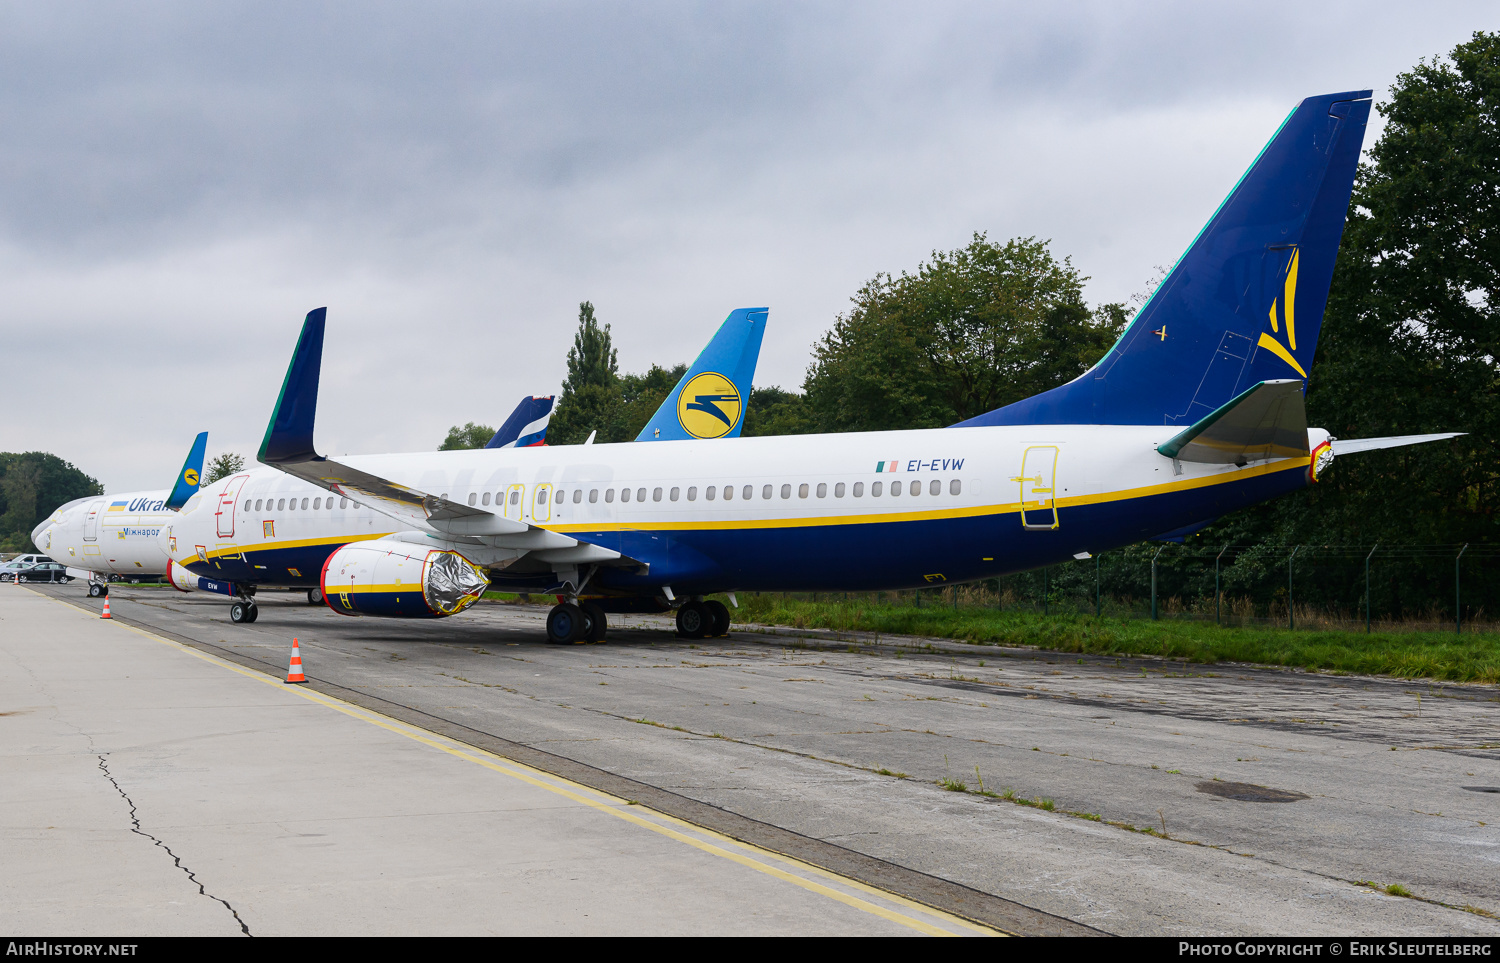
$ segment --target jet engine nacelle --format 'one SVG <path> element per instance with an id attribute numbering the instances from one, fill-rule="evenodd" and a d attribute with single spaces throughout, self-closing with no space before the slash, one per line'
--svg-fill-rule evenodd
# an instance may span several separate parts
<path id="1" fill-rule="evenodd" d="M 170 558 L 167 567 L 167 579 L 172 586 L 180 591 L 187 592 L 204 591 L 233 597 L 238 594 L 232 582 L 210 579 L 198 576 L 190 572 Z"/>
<path id="2" fill-rule="evenodd" d="M 405 618 L 440 618 L 461 612 L 480 598 L 490 581 L 472 562 L 456 552 L 384 539 L 345 545 L 329 556 L 322 573 L 321 584 L 324 600 L 334 611 L 348 615 L 366 615 Z"/>

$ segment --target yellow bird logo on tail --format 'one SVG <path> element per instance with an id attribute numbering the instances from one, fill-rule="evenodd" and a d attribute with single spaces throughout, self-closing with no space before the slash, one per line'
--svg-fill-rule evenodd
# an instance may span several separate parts
<path id="1" fill-rule="evenodd" d="M 1280 296 L 1274 298 L 1269 311 L 1270 331 L 1261 333 L 1258 345 L 1267 349 L 1291 366 L 1304 380 L 1309 376 L 1293 355 L 1297 347 L 1295 323 L 1295 296 L 1300 252 L 1294 248 Z M 1283 327 L 1287 344 L 1283 345 L 1275 335 L 1282 334 Z"/>

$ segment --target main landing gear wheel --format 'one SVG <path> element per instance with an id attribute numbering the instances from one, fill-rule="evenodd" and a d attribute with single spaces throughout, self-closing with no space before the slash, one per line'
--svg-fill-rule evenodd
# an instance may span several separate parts
<path id="1" fill-rule="evenodd" d="M 252 602 L 237 601 L 232 604 L 230 610 L 231 621 L 236 624 L 246 624 L 255 622 L 258 617 L 258 607 Z"/>
<path id="2" fill-rule="evenodd" d="M 606 613 L 598 604 L 591 602 L 582 602 L 579 606 L 585 618 L 586 626 L 583 637 L 587 641 L 591 643 L 601 643 L 605 641 L 608 627 Z"/>
<path id="3" fill-rule="evenodd" d="M 704 602 L 695 600 L 684 603 L 677 611 L 676 619 L 678 631 L 681 636 L 691 639 L 702 639 L 712 631 L 715 620 L 708 607 Z"/>
<path id="4" fill-rule="evenodd" d="M 324 598 L 321 588 L 315 587 L 307 590 L 307 600 L 309 605 L 319 605 L 323 604 Z"/>
<path id="5" fill-rule="evenodd" d="M 709 637 L 717 638 L 727 636 L 730 630 L 731 620 L 729 610 L 723 603 L 716 600 L 709 600 L 702 603 L 711 615 L 713 622 L 711 630 L 707 633 Z"/>
<path id="6" fill-rule="evenodd" d="M 89 584 L 88 593 L 89 597 L 94 598 L 100 597 L 108 594 L 108 586 L 105 584 L 94 582 Z"/>
<path id="7" fill-rule="evenodd" d="M 547 619 L 547 633 L 549 642 L 555 644 L 571 644 L 583 638 L 586 627 L 586 619 L 580 607 L 573 604 L 566 603 L 555 606 L 550 612 Z"/>

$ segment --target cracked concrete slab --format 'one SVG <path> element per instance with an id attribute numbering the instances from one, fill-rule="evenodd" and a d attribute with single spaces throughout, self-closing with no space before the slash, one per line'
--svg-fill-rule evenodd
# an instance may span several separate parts
<path id="1" fill-rule="evenodd" d="M 232 626 L 220 601 L 150 590 L 116 590 L 116 611 L 275 667 L 297 634 L 309 675 L 778 826 L 1112 932 L 1138 934 L 1494 934 L 1500 796 L 1468 792 L 1463 785 L 1500 785 L 1500 689 L 1240 667 L 1193 666 L 1148 659 L 1099 659 L 926 640 L 737 631 L 735 639 L 688 643 L 672 638 L 665 618 L 617 617 L 610 645 L 557 648 L 542 644 L 543 607 L 484 605 L 454 619 L 425 623 L 349 619 L 268 593 L 254 626 Z M 1240 801 L 1198 789 L 1216 780 L 1267 787 L 1308 797 L 1279 803 Z M 1401 883 L 1427 902 L 1379 894 L 1364 883 Z M 1008 792 L 1018 800 L 1051 801 L 1052 812 L 997 797 Z"/>
<path id="2" fill-rule="evenodd" d="M 911 934 L 921 932 L 979 932 L 975 926 L 671 820 L 651 811 L 378 717 L 97 617 L 18 586 L 0 592 L 0 883 L 0 929 L 72 935 L 603 934 Z"/>

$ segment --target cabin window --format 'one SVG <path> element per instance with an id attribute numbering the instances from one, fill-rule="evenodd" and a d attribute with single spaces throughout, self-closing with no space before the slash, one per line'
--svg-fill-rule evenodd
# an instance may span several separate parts
<path id="1" fill-rule="evenodd" d="M 816 491 L 817 498 L 825 498 L 827 495 L 828 488 L 826 483 L 818 483 Z"/>
<path id="2" fill-rule="evenodd" d="M 611 488 L 605 491 L 605 502 L 610 503 L 614 502 L 615 490 Z"/>
<path id="3" fill-rule="evenodd" d="M 864 482 L 856 482 L 853 486 L 852 493 L 854 497 L 862 497 L 864 493 Z"/>
<path id="4" fill-rule="evenodd" d="M 781 487 L 781 498 L 786 499 L 791 497 L 791 484 L 783 484 Z"/>
<path id="5" fill-rule="evenodd" d="M 260 510 L 261 503 L 261 499 L 255 499 L 252 506 L 253 510 L 258 511 Z"/>
<path id="6" fill-rule="evenodd" d="M 599 491 L 596 489 L 591 489 L 589 493 L 589 502 L 592 504 L 598 502 Z"/>
<path id="7" fill-rule="evenodd" d="M 753 486 L 748 484 L 743 486 L 741 497 L 747 500 L 753 498 Z"/>
<path id="8" fill-rule="evenodd" d="M 674 487 L 670 490 L 669 497 L 671 501 L 676 502 L 679 498 L 680 488 Z"/>
<path id="9" fill-rule="evenodd" d="M 488 492 L 484 492 L 481 499 L 481 504 L 485 506 L 490 505 L 491 499 L 491 494 Z"/>
<path id="10" fill-rule="evenodd" d="M 575 505 L 581 503 L 583 492 L 582 488 L 573 492 L 572 501 Z"/>
<path id="11" fill-rule="evenodd" d="M 277 511 L 282 511 L 285 507 L 285 499 L 278 499 Z"/>
<path id="12" fill-rule="evenodd" d="M 642 487 L 637 490 L 636 495 L 636 499 L 639 503 L 645 501 L 646 497 L 646 488 Z"/>
<path id="13" fill-rule="evenodd" d="M 900 496 L 903 491 L 903 484 L 899 481 L 894 481 L 890 483 L 889 495 L 893 497 Z"/>
<path id="14" fill-rule="evenodd" d="M 691 502 L 696 500 L 697 494 L 697 490 L 696 486 L 690 486 L 687 490 L 687 500 Z"/>
<path id="15" fill-rule="evenodd" d="M 845 496 L 846 488 L 845 483 L 836 483 L 834 490 L 834 494 L 836 498 L 841 498 Z"/>
<path id="16" fill-rule="evenodd" d="M 929 483 L 929 494 L 936 496 L 942 494 L 942 484 L 940 480 L 934 479 Z"/>
<path id="17" fill-rule="evenodd" d="M 300 506 L 302 510 L 307 510 L 309 506 L 309 499 L 304 497 L 301 501 L 301 506 Z"/>
<path id="18" fill-rule="evenodd" d="M 808 483 L 803 483 L 799 485 L 798 494 L 798 498 L 808 498 L 810 490 Z"/>
<path id="19" fill-rule="evenodd" d="M 539 488 L 536 493 L 535 499 L 535 503 L 540 506 L 547 505 L 548 495 L 545 488 Z"/>
<path id="20" fill-rule="evenodd" d="M 883 483 L 880 481 L 876 481 L 871 484 L 871 493 L 872 497 L 877 497 L 881 495 L 883 491 Z M 858 495 L 858 486 L 856 486 L 856 495 Z"/>
<path id="21" fill-rule="evenodd" d="M 714 486 L 706 486 L 705 491 L 705 499 L 711 501 L 715 499 L 716 495 L 716 490 Z"/>
<path id="22" fill-rule="evenodd" d="M 729 500 L 733 499 L 735 490 L 733 485 L 725 485 L 723 488 L 723 496 L 724 500 Z"/>
<path id="23" fill-rule="evenodd" d="M 511 505 L 518 505 L 519 503 L 521 493 L 519 488 L 518 488 L 510 492 L 509 503 Z"/>
<path id="24" fill-rule="evenodd" d="M 321 510 L 321 504 L 322 500 L 320 496 L 319 498 L 314 498 L 313 503 L 313 510 Z"/>
<path id="25" fill-rule="evenodd" d="M 471 491 L 468 496 L 468 505 L 472 506 L 476 505 L 477 499 L 477 493 Z"/>
<path id="26" fill-rule="evenodd" d="M 920 495 L 922 490 L 922 482 L 914 480 L 909 484 L 909 494 L 914 495 L 912 496 Z"/>
<path id="27" fill-rule="evenodd" d="M 627 488 L 622 488 L 620 495 L 622 503 L 628 503 L 631 499 L 631 490 Z"/>
<path id="28" fill-rule="evenodd" d="M 653 489 L 652 496 L 652 500 L 656 502 L 661 502 L 663 495 L 663 489 L 659 487 Z"/>

